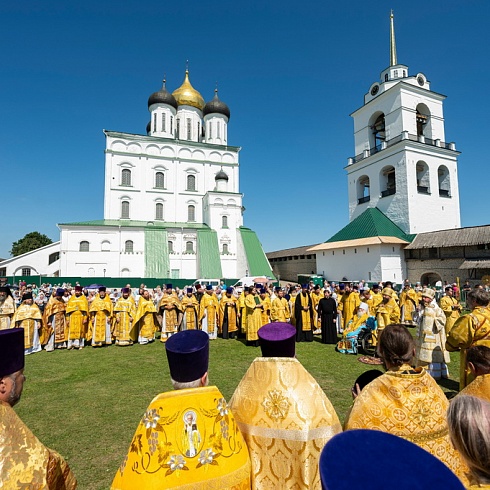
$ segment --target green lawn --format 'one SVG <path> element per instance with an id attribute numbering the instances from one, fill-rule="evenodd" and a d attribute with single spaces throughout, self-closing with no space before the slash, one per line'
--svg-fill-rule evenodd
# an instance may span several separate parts
<path id="1" fill-rule="evenodd" d="M 157 394 L 171 389 L 164 345 L 159 342 L 150 345 L 119 348 L 114 346 L 97 349 L 89 347 L 79 351 L 57 351 L 50 353 L 43 352 L 26 357 L 26 379 L 22 398 L 16 408 L 19 415 L 44 444 L 58 451 L 66 458 L 77 477 L 80 490 L 108 489 L 119 464 L 124 458 L 135 429 L 150 400 Z M 351 387 L 356 377 L 371 367 L 357 361 L 357 356 L 337 354 L 332 346 L 317 342 L 297 344 L 297 357 L 325 391 L 342 421 L 351 403 Z M 253 359 L 261 353 L 259 348 L 246 347 L 241 341 L 216 339 L 210 343 L 210 384 L 217 385 L 228 401 L 234 390 Z M 459 353 L 453 353 L 450 368 L 452 379 L 444 382 L 444 391 L 454 391 L 458 389 Z"/>

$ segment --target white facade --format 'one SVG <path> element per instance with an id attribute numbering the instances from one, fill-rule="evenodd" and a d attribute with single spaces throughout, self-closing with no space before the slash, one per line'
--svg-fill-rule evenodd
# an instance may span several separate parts
<path id="1" fill-rule="evenodd" d="M 60 242 L 53 243 L 32 251 L 0 262 L 0 276 L 29 276 L 33 275 L 54 276 L 59 275 L 60 267 Z"/>

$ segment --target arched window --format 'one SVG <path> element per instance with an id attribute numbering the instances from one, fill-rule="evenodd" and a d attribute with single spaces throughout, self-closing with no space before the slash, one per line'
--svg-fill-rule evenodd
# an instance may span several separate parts
<path id="1" fill-rule="evenodd" d="M 121 204 L 121 219 L 129 219 L 130 215 L 130 205 L 129 201 L 122 201 Z"/>
<path id="2" fill-rule="evenodd" d="M 370 200 L 370 184 L 369 177 L 365 175 L 358 178 L 357 189 L 358 204 L 360 204 L 371 201 Z"/>
<path id="3" fill-rule="evenodd" d="M 417 189 L 418 193 L 426 194 L 430 194 L 430 183 L 429 168 L 427 164 L 422 161 L 418 161 L 416 165 L 416 169 Z"/>
<path id="4" fill-rule="evenodd" d="M 155 219 L 158 220 L 162 220 L 164 219 L 163 214 L 164 216 L 163 209 L 163 204 L 161 203 L 156 203 L 155 210 Z"/>
<path id="5" fill-rule="evenodd" d="M 222 216 L 222 228 L 228 228 L 228 216 Z"/>
<path id="6" fill-rule="evenodd" d="M 110 241 L 106 240 L 103 240 L 101 244 L 101 251 L 110 251 Z"/>
<path id="7" fill-rule="evenodd" d="M 419 103 L 416 108 L 416 116 L 417 136 L 422 136 L 432 138 L 432 132 L 430 116 L 430 110 L 425 104 Z"/>
<path id="8" fill-rule="evenodd" d="M 190 191 L 195 191 L 196 189 L 196 179 L 195 175 L 190 174 L 192 175 L 187 175 L 187 190 Z"/>
<path id="9" fill-rule="evenodd" d="M 121 185 L 124 186 L 131 186 L 131 170 L 127 169 L 123 169 L 121 173 Z"/>
<path id="10" fill-rule="evenodd" d="M 222 247 L 222 254 L 229 254 L 229 248 L 228 244 L 223 244 Z"/>
<path id="11" fill-rule="evenodd" d="M 380 181 L 381 197 L 386 197 L 392 195 L 396 193 L 396 179 L 395 170 L 393 166 L 387 166 L 382 169 L 380 175 Z"/>
<path id="12" fill-rule="evenodd" d="M 126 241 L 125 242 L 125 252 L 130 253 L 134 252 L 133 251 L 133 247 L 134 245 L 132 240 L 128 240 Z"/>
<path id="13" fill-rule="evenodd" d="M 89 250 L 89 242 L 87 241 L 81 241 L 79 245 L 79 251 L 82 252 L 88 252 Z"/>
<path id="14" fill-rule="evenodd" d="M 381 142 L 385 141 L 386 137 L 385 124 L 385 116 L 383 112 L 377 111 L 371 117 L 368 124 L 369 128 L 369 142 L 371 153 L 372 154 L 381 148 Z"/>
<path id="15" fill-rule="evenodd" d="M 162 172 L 156 172 L 155 177 L 155 188 L 163 189 L 165 188 L 165 184 L 164 173 Z"/>
<path id="16" fill-rule="evenodd" d="M 193 205 L 189 205 L 188 208 L 188 221 L 192 221 L 191 222 L 195 221 L 195 206 Z"/>
<path id="17" fill-rule="evenodd" d="M 186 253 L 194 253 L 193 241 L 187 241 L 186 244 Z"/>
<path id="18" fill-rule="evenodd" d="M 442 164 L 438 169 L 438 177 L 439 197 L 451 197 L 450 177 L 448 168 Z"/>
<path id="19" fill-rule="evenodd" d="M 172 243 L 172 241 L 168 241 L 168 252 L 170 253 L 174 253 L 173 241 Z"/>
<path id="20" fill-rule="evenodd" d="M 130 277 L 130 270 L 127 268 L 125 268 L 121 270 L 121 273 L 122 277 Z"/>

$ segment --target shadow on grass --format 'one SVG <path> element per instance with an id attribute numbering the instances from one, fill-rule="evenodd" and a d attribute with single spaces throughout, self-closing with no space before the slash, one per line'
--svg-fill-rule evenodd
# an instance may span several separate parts
<path id="1" fill-rule="evenodd" d="M 452 399 L 455 395 L 456 396 L 459 391 L 459 382 L 451 379 L 446 379 L 442 379 L 437 381 L 438 384 L 446 390 L 445 393 L 448 399 Z"/>

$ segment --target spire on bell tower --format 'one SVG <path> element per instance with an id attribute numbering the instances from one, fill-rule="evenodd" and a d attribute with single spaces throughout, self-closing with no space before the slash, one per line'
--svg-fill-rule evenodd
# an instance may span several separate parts
<path id="1" fill-rule="evenodd" d="M 391 10 L 390 17 L 390 66 L 394 66 L 397 65 L 396 43 L 395 39 L 394 18 L 393 10 Z"/>

